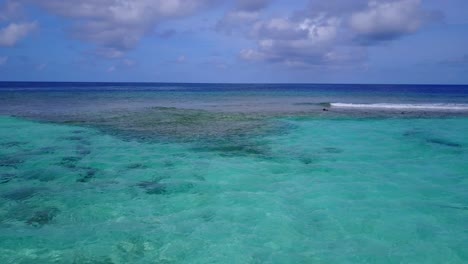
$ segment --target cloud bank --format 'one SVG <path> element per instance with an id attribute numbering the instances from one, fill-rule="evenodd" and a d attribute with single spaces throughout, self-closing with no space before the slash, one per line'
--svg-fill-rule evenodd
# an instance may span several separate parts
<path id="1" fill-rule="evenodd" d="M 389 42 L 418 31 L 426 21 L 429 13 L 422 9 L 422 5 L 420 0 L 344 1 L 336 0 L 326 1 L 311 0 L 306 8 L 282 17 L 257 18 L 248 34 L 256 43 L 256 48 L 246 48 L 239 53 L 241 58 L 250 61 L 259 61 L 281 63 L 294 66 L 321 65 L 337 65 L 356 62 L 366 58 L 366 46 L 379 44 L 383 42 Z"/>
<path id="2" fill-rule="evenodd" d="M 92 54 L 109 59 L 123 59 L 128 51 L 133 50 L 145 36 L 152 34 L 159 36 L 155 29 L 162 23 L 173 20 L 180 19 L 220 6 L 228 6 L 226 12 L 221 12 L 218 20 L 213 26 L 215 32 L 245 39 L 253 44 L 239 50 L 239 57 L 246 61 L 284 64 L 291 66 L 342 65 L 366 60 L 368 46 L 387 43 L 417 32 L 428 20 L 429 12 L 423 9 L 421 0 L 309 0 L 302 9 L 283 12 L 269 12 L 270 7 L 279 0 L 85 0 L 75 1 L 53 0 L 7 0 L 0 14 L 0 21 L 10 21 L 20 13 L 22 5 L 32 4 L 51 14 L 71 21 L 68 31 L 73 38 L 95 45 Z M 11 22 L 0 29 L 0 46 L 7 47 L 14 46 L 38 27 L 38 22 Z M 162 38 L 172 36 L 175 31 L 159 33 Z"/>
<path id="3" fill-rule="evenodd" d="M 78 39 L 92 43 L 98 46 L 96 53 L 107 58 L 118 58 L 123 56 L 125 52 L 134 48 L 144 36 L 152 32 L 157 25 L 164 21 L 184 17 L 209 7 L 214 4 L 214 0 L 86 0 L 74 1 L 52 0 L 42 0 L 35 3 L 45 10 L 53 14 L 69 19 L 73 21 L 72 36 Z"/>

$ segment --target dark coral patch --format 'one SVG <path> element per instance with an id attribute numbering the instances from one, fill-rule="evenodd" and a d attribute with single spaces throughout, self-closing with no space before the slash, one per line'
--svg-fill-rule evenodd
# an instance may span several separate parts
<path id="1" fill-rule="evenodd" d="M 78 136 L 68 136 L 70 137 L 65 137 L 66 140 L 75 141 L 80 141 L 84 140 L 84 137 Z"/>
<path id="2" fill-rule="evenodd" d="M 51 208 L 47 208 L 34 212 L 34 213 L 31 217 L 26 220 L 26 223 L 32 226 L 39 227 L 41 227 L 47 224 L 51 224 L 49 223 L 57 216 L 60 211 L 60 210 L 54 207 L 49 207 Z"/>
<path id="3" fill-rule="evenodd" d="M 77 167 L 77 163 L 82 159 L 80 157 L 70 156 L 69 157 L 65 157 L 61 159 L 61 160 L 58 164 L 61 166 L 72 169 Z"/>
<path id="4" fill-rule="evenodd" d="M 88 182 L 94 178 L 98 171 L 96 169 L 87 167 L 86 168 L 82 168 L 83 170 L 84 171 L 80 173 L 80 178 L 76 180 L 78 181 L 76 182 L 81 182 L 83 183 Z"/>
<path id="5" fill-rule="evenodd" d="M 137 186 L 145 190 L 147 194 L 163 194 L 167 193 L 167 186 L 158 182 L 152 181 L 145 181 L 138 183 Z"/>
<path id="6" fill-rule="evenodd" d="M 27 176 L 28 179 L 32 179 L 41 181 L 42 182 L 47 182 L 55 180 L 58 174 L 55 170 L 55 173 L 54 170 L 44 169 L 46 170 L 38 170 L 33 172 Z"/>
<path id="7" fill-rule="evenodd" d="M 82 146 L 81 145 L 76 147 L 76 154 L 83 157 L 83 156 L 87 156 L 87 155 L 91 154 L 91 151 L 88 147 Z"/>
<path id="8" fill-rule="evenodd" d="M 313 163 L 314 160 L 312 158 L 308 157 L 300 157 L 299 159 L 301 162 L 302 163 L 307 165 Z"/>
<path id="9" fill-rule="evenodd" d="M 16 168 L 21 164 L 25 162 L 23 161 L 25 160 L 10 156 L 0 156 L 0 167 L 7 167 Z"/>
<path id="10" fill-rule="evenodd" d="M 130 169 L 144 169 L 148 168 L 148 166 L 140 163 L 135 163 L 128 165 L 127 168 Z"/>
<path id="11" fill-rule="evenodd" d="M 0 184 L 3 184 L 8 182 L 14 179 L 15 177 L 16 179 L 16 175 L 15 174 L 7 173 L 3 173 L 5 174 L 0 174 Z"/>
<path id="12" fill-rule="evenodd" d="M 403 136 L 408 137 L 412 137 L 424 135 L 423 134 L 421 131 L 417 130 L 410 130 L 405 132 L 404 131 Z"/>
<path id="13" fill-rule="evenodd" d="M 28 187 L 23 187 L 25 188 L 21 188 L 14 190 L 10 191 L 2 195 L 2 197 L 7 199 L 12 200 L 19 201 L 28 199 L 36 195 L 39 190 L 38 188 Z"/>
<path id="14" fill-rule="evenodd" d="M 91 150 L 87 149 L 80 149 L 76 151 L 77 154 L 81 156 L 86 156 L 90 154 L 91 154 Z"/>
<path id="15" fill-rule="evenodd" d="M 16 141 L 12 141 L 10 142 L 0 143 L 0 147 L 4 148 L 8 148 L 19 147 L 26 144 L 25 142 Z"/>
<path id="16" fill-rule="evenodd" d="M 458 143 L 443 139 L 437 138 L 432 138 L 425 140 L 429 143 L 436 144 L 449 147 L 460 148 L 462 147 L 462 145 Z"/>
<path id="17" fill-rule="evenodd" d="M 37 150 L 37 154 L 41 155 L 46 154 L 51 154 L 55 153 L 56 149 L 55 147 L 45 147 L 41 148 Z"/>
<path id="18" fill-rule="evenodd" d="M 343 152 L 344 151 L 338 148 L 332 147 L 326 147 L 322 149 L 324 150 L 323 151 L 327 153 L 334 154 L 338 154 Z"/>

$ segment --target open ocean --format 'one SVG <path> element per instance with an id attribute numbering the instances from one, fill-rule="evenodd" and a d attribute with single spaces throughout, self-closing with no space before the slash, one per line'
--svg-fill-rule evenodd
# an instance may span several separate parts
<path id="1" fill-rule="evenodd" d="M 398 85 L 218 84 L 98 83 L 4 83 L 0 84 L 0 263 L 328 263 L 468 263 L 468 86 Z"/>

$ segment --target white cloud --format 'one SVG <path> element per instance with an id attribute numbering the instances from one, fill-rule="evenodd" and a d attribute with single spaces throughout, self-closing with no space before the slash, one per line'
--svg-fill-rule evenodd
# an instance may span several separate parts
<path id="1" fill-rule="evenodd" d="M 26 37 L 29 33 L 37 28 L 37 23 L 35 22 L 31 22 L 29 23 L 11 23 L 5 27 L 1 29 L 0 30 L 0 46 L 7 47 L 11 47 L 17 44 L 17 42 Z"/>

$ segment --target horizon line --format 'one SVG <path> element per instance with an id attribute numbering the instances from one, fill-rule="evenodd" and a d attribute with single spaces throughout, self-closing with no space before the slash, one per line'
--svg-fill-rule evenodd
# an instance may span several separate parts
<path id="1" fill-rule="evenodd" d="M 152 84 L 208 84 L 213 85 L 217 84 L 228 85 L 279 85 L 283 84 L 302 85 L 389 85 L 407 85 L 422 86 L 426 85 L 435 86 L 468 86 L 468 82 L 467 84 L 434 83 L 335 83 L 331 83 L 296 82 L 275 82 L 271 83 L 265 82 L 204 82 L 178 82 L 156 81 L 152 82 L 144 81 L 85 81 L 0 81 L 0 84 L 11 83 L 65 83 L 88 84 Z"/>

